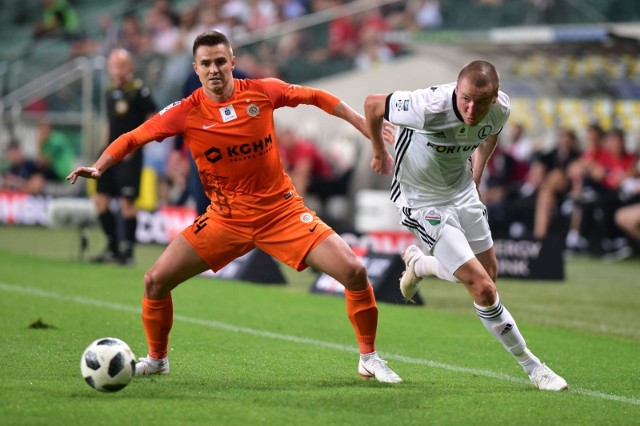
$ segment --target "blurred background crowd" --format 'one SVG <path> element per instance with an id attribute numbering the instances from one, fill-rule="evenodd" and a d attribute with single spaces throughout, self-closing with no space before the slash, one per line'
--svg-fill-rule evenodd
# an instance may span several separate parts
<path id="1" fill-rule="evenodd" d="M 81 195 L 64 183 L 64 177 L 77 164 L 95 157 L 103 145 L 104 93 L 109 81 L 105 59 L 114 48 L 125 48 L 134 55 L 136 76 L 148 86 L 159 108 L 189 94 L 199 83 L 191 68 L 193 40 L 198 33 L 215 28 L 230 36 L 237 59 L 236 77 L 278 77 L 293 83 L 306 83 L 344 74 L 384 72 L 386 64 L 423 53 L 421 47 L 431 43 L 478 44 L 477 56 L 498 60 L 505 91 L 511 96 L 513 113 L 484 177 L 482 192 L 496 237 L 542 239 L 559 236 L 569 251 L 618 260 L 640 252 L 640 4 L 634 0 L 409 0 L 405 1 L 271 0 L 0 0 L 0 13 L 1 189 L 37 194 Z M 387 190 L 387 182 L 373 184 L 356 172 L 357 163 L 370 160 L 366 141 L 359 141 L 347 154 L 311 126 L 282 125 L 278 137 L 283 160 L 300 192 L 307 195 L 324 218 L 340 230 L 353 227 L 353 196 L 360 188 L 375 187 Z M 179 139 L 145 147 L 145 166 L 152 172 L 153 208 L 163 205 L 186 205 L 195 203 L 189 191 L 189 158 Z M 503 41 L 490 38 L 496 29 L 530 28 L 521 44 L 508 39 L 524 32 L 506 32 Z M 550 28 L 561 29 L 562 42 L 540 42 L 539 36 Z M 415 69 L 425 86 L 448 81 L 433 81 L 429 69 Z M 388 75 L 396 87 L 402 87 L 402 76 Z M 453 61 L 445 50 L 437 60 Z"/>

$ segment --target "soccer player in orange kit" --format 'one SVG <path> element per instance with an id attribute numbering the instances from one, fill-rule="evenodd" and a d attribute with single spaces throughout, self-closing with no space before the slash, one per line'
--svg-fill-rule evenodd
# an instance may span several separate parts
<path id="1" fill-rule="evenodd" d="M 193 44 L 194 68 L 203 86 L 191 95 L 168 106 L 136 129 L 117 138 L 91 167 L 79 167 L 66 178 L 73 183 L 80 177 L 98 179 L 105 170 L 148 142 L 182 134 L 198 168 L 201 180 L 211 203 L 206 212 L 172 241 L 144 277 L 144 294 L 142 300 L 142 316 L 149 352 L 136 365 L 136 375 L 163 374 L 169 373 L 168 342 L 173 320 L 172 290 L 184 281 L 209 269 L 217 271 L 233 260 L 257 247 L 298 271 L 311 266 L 333 277 L 345 287 L 346 311 L 355 332 L 360 351 L 358 369 L 360 376 L 388 383 L 397 383 L 403 381 L 376 353 L 375 342 L 378 314 L 375 298 L 364 267 L 344 240 L 305 206 L 284 169 L 278 153 L 272 114 L 276 108 L 310 104 L 350 123 L 368 137 L 365 119 L 337 97 L 319 89 L 289 84 L 277 79 L 233 79 L 235 60 L 229 40 L 221 32 L 211 31 L 198 35 Z"/>

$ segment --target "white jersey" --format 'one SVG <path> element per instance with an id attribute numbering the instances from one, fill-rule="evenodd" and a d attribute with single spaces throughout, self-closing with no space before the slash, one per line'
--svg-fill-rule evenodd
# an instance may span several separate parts
<path id="1" fill-rule="evenodd" d="M 387 98 L 385 118 L 392 123 L 399 126 L 395 143 L 396 160 L 391 191 L 391 198 L 398 206 L 413 208 L 455 204 L 456 198 L 474 187 L 471 165 L 471 155 L 479 145 L 491 135 L 499 134 L 508 118 L 510 111 L 508 95 L 500 91 L 496 102 L 478 125 L 470 127 L 464 123 L 455 105 L 454 91 L 456 82 L 413 91 L 396 91 Z"/>

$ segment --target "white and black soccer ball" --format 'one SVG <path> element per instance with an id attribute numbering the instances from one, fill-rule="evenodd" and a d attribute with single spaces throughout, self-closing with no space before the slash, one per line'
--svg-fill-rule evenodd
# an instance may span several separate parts
<path id="1" fill-rule="evenodd" d="M 123 341 L 119 339 L 111 337 L 104 337 L 93 342 L 87 347 L 82 355 L 80 362 L 80 368 L 83 378 L 90 386 L 99 391 L 106 392 L 115 392 L 120 390 L 127 386 L 132 379 L 135 373 L 135 356 L 129 346 Z"/>

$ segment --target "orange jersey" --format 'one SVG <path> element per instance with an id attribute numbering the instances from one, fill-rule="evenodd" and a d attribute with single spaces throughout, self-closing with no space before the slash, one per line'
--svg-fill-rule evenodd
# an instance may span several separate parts
<path id="1" fill-rule="evenodd" d="M 218 103 L 208 99 L 201 87 L 189 97 L 168 106 L 136 129 L 121 136 L 105 150 L 118 161 L 131 151 L 152 140 L 161 141 L 170 136 L 182 134 L 195 160 L 205 192 L 212 202 L 211 208 L 224 219 L 249 220 L 272 210 L 277 204 L 294 195 L 293 186 L 279 156 L 274 126 L 273 113 L 275 109 L 286 106 L 294 107 L 300 104 L 315 105 L 330 114 L 340 100 L 327 92 L 308 87 L 289 84 L 277 79 L 235 79 L 233 96 L 225 102 Z"/>

